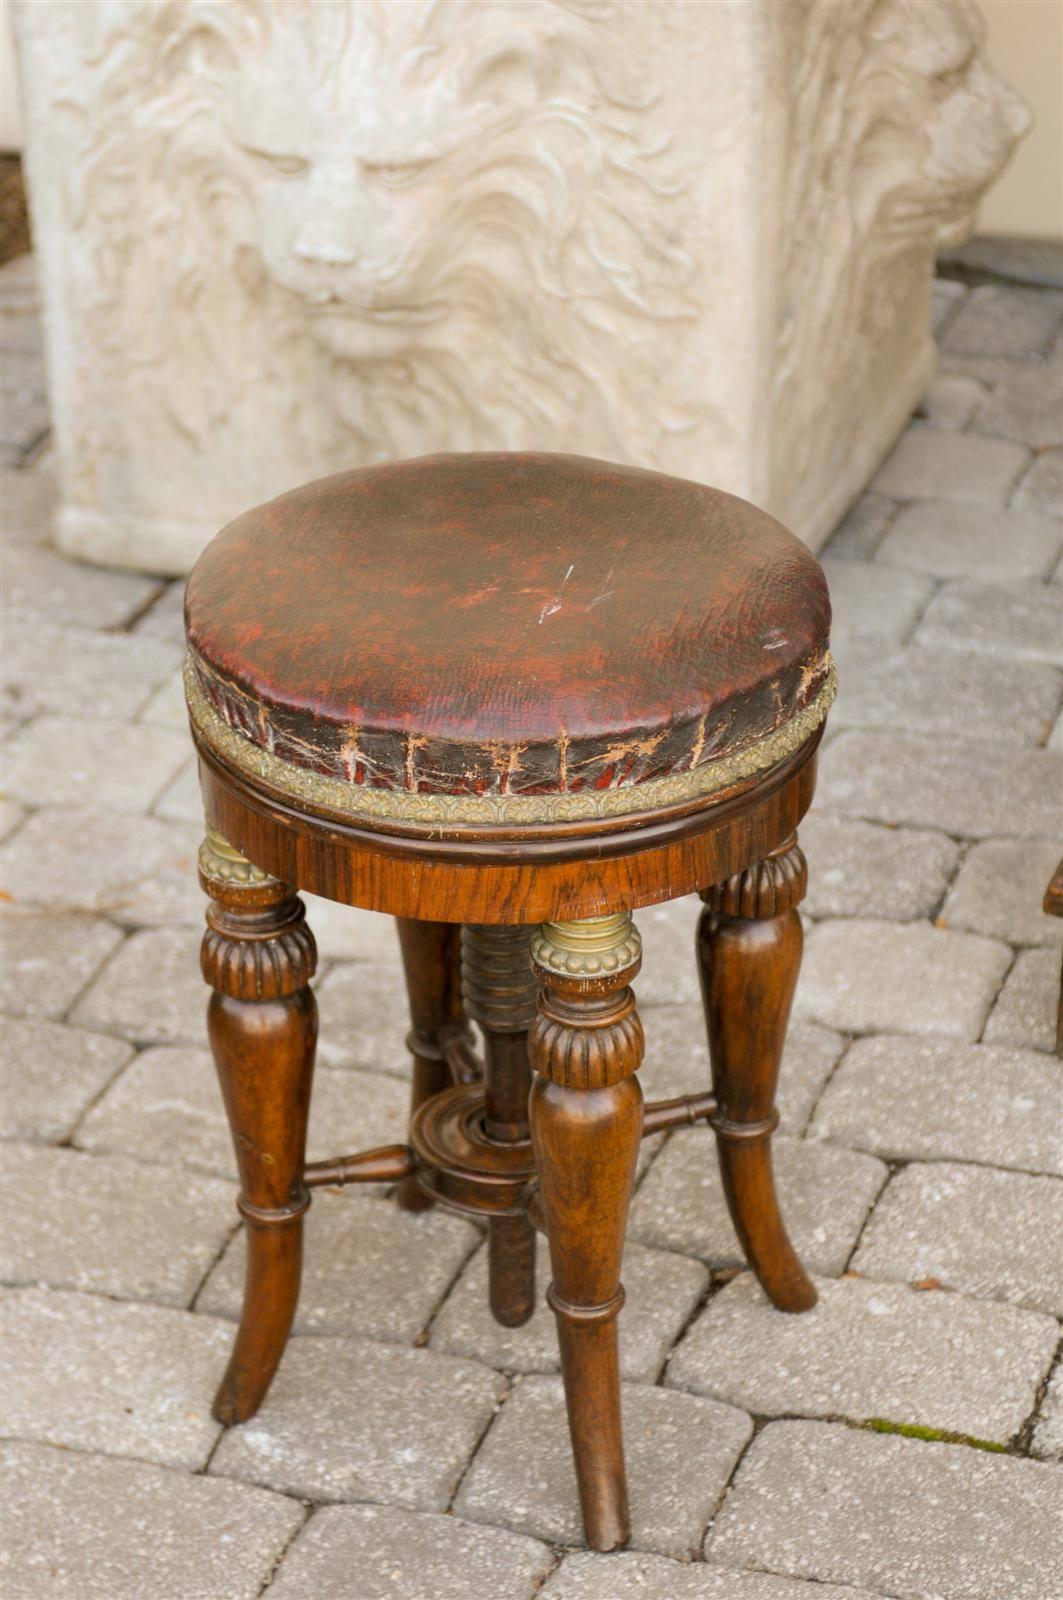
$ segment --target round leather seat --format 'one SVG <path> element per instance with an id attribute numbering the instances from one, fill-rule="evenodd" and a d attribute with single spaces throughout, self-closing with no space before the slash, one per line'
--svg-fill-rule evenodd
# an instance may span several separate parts
<path id="1" fill-rule="evenodd" d="M 827 589 L 819 564 L 776 520 L 736 497 L 688 481 L 578 457 L 539 454 L 441 455 L 343 473 L 290 492 L 237 518 L 206 548 L 188 582 L 186 605 L 189 705 L 201 741 L 229 763 L 311 807 L 387 822 L 537 822 L 655 810 L 710 795 L 783 759 L 814 733 L 833 697 Z"/>

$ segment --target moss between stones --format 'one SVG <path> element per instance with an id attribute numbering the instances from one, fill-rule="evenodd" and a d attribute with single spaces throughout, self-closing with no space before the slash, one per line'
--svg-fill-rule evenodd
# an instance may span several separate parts
<path id="1" fill-rule="evenodd" d="M 898 1423 L 886 1419 L 871 1418 L 862 1425 L 869 1430 L 929 1441 L 963 1445 L 993 1453 L 1007 1453 L 1007 1446 L 998 1442 L 982 1440 L 965 1434 L 947 1431 L 919 1425 Z"/>

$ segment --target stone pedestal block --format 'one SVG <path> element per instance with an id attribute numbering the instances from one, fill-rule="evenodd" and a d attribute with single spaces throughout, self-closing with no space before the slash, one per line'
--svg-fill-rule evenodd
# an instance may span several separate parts
<path id="1" fill-rule="evenodd" d="M 1025 127 L 1027 113 L 982 59 L 978 11 L 964 0 L 416 0 L 94 0 L 94 4 L 24 1 L 17 12 L 25 104 L 26 153 L 41 270 L 62 493 L 58 540 L 69 554 L 166 573 L 185 571 L 216 527 L 245 507 L 310 477 L 359 464 L 439 450 L 554 449 L 608 457 L 710 481 L 768 506 L 815 547 L 878 465 L 932 373 L 928 295 L 934 252 L 969 228 L 975 203 Z"/>

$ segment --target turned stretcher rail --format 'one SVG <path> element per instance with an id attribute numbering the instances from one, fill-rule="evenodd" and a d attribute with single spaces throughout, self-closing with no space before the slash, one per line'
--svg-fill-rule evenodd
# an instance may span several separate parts
<path id="1" fill-rule="evenodd" d="M 304 1183 L 307 1188 L 376 1182 L 393 1183 L 415 1174 L 416 1165 L 412 1148 L 406 1145 L 388 1145 L 358 1153 L 310 1163 L 304 1167 Z M 707 1093 L 647 1103 L 645 1107 L 643 1137 L 675 1128 L 692 1125 L 710 1118 L 716 1110 L 716 1098 Z"/>
<path id="2" fill-rule="evenodd" d="M 306 1164 L 303 1176 L 304 1185 L 309 1188 L 327 1185 L 376 1182 L 393 1183 L 411 1175 L 415 1169 L 413 1153 L 408 1145 L 391 1145 L 374 1148 L 364 1152 Z"/>
<path id="3" fill-rule="evenodd" d="M 670 1099 L 646 1103 L 644 1109 L 642 1137 L 671 1129 L 692 1125 L 698 1122 L 707 1120 L 716 1112 L 717 1104 L 715 1096 L 709 1093 L 681 1096 Z"/>

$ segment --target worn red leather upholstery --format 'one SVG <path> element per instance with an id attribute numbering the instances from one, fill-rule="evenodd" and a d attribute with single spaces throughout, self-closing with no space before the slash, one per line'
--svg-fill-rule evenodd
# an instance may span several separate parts
<path id="1" fill-rule="evenodd" d="M 830 608 L 823 574 L 809 551 L 777 522 L 741 499 L 688 481 L 574 456 L 501 453 L 436 456 L 344 473 L 301 487 L 241 516 L 218 535 L 201 557 L 187 585 L 186 620 L 192 667 L 201 692 L 232 728 L 282 760 L 355 785 L 425 794 L 526 795 L 624 787 L 696 768 L 762 740 L 810 704 L 827 678 Z"/>

